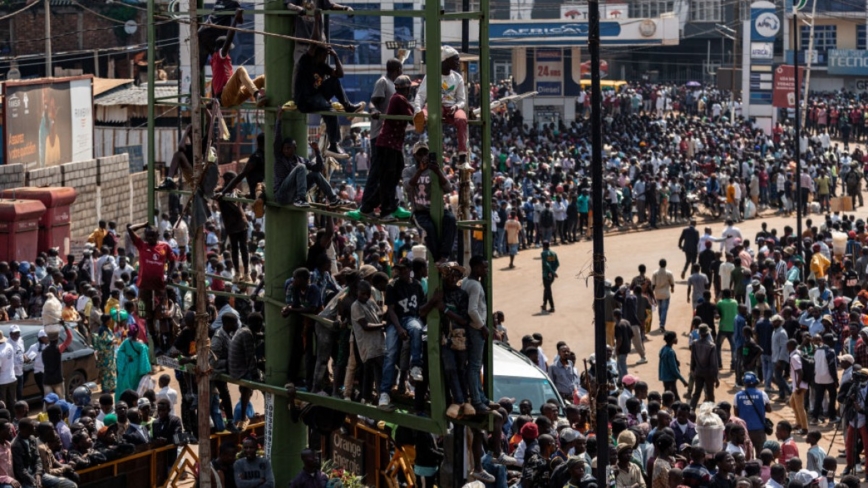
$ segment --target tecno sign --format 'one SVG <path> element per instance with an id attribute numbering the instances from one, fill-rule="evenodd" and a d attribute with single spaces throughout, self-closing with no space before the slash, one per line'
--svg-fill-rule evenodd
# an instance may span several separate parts
<path id="1" fill-rule="evenodd" d="M 829 75 L 850 75 L 863 76 L 868 75 L 868 51 L 860 50 L 829 50 L 827 54 L 828 60 L 827 67 Z"/>

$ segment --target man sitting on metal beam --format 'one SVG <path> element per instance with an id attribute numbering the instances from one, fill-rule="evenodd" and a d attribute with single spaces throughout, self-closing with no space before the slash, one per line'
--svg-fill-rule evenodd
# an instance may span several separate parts
<path id="1" fill-rule="evenodd" d="M 467 159 L 467 143 L 468 139 L 466 105 L 466 89 L 463 77 L 460 72 L 460 57 L 458 51 L 449 46 L 441 46 L 441 92 L 442 122 L 456 127 L 458 142 L 459 165 L 465 164 Z M 426 106 L 427 96 L 427 74 L 420 84 L 414 102 L 415 112 L 414 121 L 416 132 L 420 133 L 424 132 L 428 114 Z"/>
<path id="2" fill-rule="evenodd" d="M 335 114 L 324 117 L 328 140 L 326 155 L 339 159 L 348 159 L 349 157 L 339 145 L 341 138 L 337 116 L 340 111 L 355 113 L 363 111 L 366 106 L 364 102 L 354 104 L 350 102 L 340 81 L 344 74 L 343 66 L 338 55 L 334 49 L 323 44 L 321 37 L 322 14 L 318 9 L 314 17 L 316 23 L 309 50 L 300 57 L 294 69 L 295 79 L 293 89 L 293 99 L 298 110 L 303 113 L 329 111 Z M 328 63 L 329 56 L 334 59 L 335 66 L 333 69 Z M 337 108 L 331 103 L 332 97 L 337 100 Z"/>
<path id="3" fill-rule="evenodd" d="M 265 99 L 265 76 L 261 75 L 252 81 L 244 66 L 239 66 L 233 70 L 232 61 L 229 51 L 232 49 L 235 30 L 229 30 L 226 36 L 218 37 L 215 44 L 215 49 L 211 55 L 212 79 L 211 85 L 213 97 L 219 100 L 222 106 L 229 107 L 239 105 L 253 96 L 258 106 L 264 105 Z M 231 27 L 243 22 L 243 10 L 238 8 L 232 22 Z"/>

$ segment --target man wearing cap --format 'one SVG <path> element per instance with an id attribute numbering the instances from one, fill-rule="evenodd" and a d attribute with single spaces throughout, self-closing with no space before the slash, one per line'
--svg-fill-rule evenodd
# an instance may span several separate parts
<path id="1" fill-rule="evenodd" d="M 709 325 L 702 323 L 698 328 L 700 338 L 690 345 L 691 353 L 691 364 L 693 368 L 694 388 L 690 406 L 695 409 L 699 402 L 700 395 L 704 389 L 706 402 L 714 402 L 714 388 L 719 387 L 719 364 L 716 355 L 716 346 L 710 332 Z"/>
<path id="2" fill-rule="evenodd" d="M 410 212 L 399 206 L 396 194 L 396 188 L 399 183 L 404 164 L 403 146 L 407 121 L 388 119 L 384 123 L 376 142 L 377 150 L 371 162 L 371 168 L 367 178 L 361 204 L 358 210 L 347 212 L 347 218 L 358 220 L 363 217 L 373 218 L 376 207 L 380 208 L 380 218 L 386 220 L 405 219 L 410 217 Z M 413 114 L 413 107 L 408 100 L 412 80 L 407 76 L 402 74 L 395 79 L 395 92 L 389 100 L 386 115 L 391 116 L 409 116 Z M 374 114 L 372 118 L 377 119 L 380 114 Z"/>
<path id="3" fill-rule="evenodd" d="M 455 127 L 457 133 L 459 162 L 462 165 L 466 163 L 468 150 L 467 145 L 468 140 L 466 106 L 466 91 L 463 77 L 460 72 L 460 57 L 458 51 L 450 46 L 441 46 L 441 88 L 440 92 L 442 112 L 442 122 Z M 426 105 L 428 95 L 427 74 L 422 80 L 418 88 L 414 103 L 414 122 L 417 133 L 422 133 L 428 116 Z"/>
<path id="4" fill-rule="evenodd" d="M 17 324 L 13 324 L 10 328 L 10 335 L 9 342 L 14 352 L 14 368 L 16 380 L 16 388 L 15 395 L 17 399 L 23 399 L 24 372 L 23 367 L 25 360 L 25 352 L 24 342 L 21 336 L 21 332 L 20 328 Z M 9 407 L 11 404 L 7 404 Z"/>
<path id="5" fill-rule="evenodd" d="M 441 166 L 441 159 L 437 157 L 429 158 L 429 149 L 425 142 L 420 141 L 413 146 L 413 155 L 415 162 L 415 171 L 407 183 L 409 190 L 408 197 L 412 203 L 414 217 L 418 225 L 424 231 L 425 245 L 431 253 L 436 262 L 445 262 L 450 256 L 455 240 L 457 227 L 455 217 L 446 205 L 442 210 L 440 228 L 438 229 L 431 214 L 431 204 L 435 178 L 444 196 L 452 192 L 452 187 Z"/>

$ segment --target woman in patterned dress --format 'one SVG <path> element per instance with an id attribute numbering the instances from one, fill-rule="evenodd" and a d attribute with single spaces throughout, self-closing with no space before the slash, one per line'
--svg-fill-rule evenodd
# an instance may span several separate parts
<path id="1" fill-rule="evenodd" d="M 96 352 L 97 364 L 102 392 L 106 393 L 110 393 L 114 392 L 116 383 L 115 350 L 115 338 L 113 332 L 107 327 L 111 320 L 111 315 L 102 315 L 101 320 L 101 324 L 93 337 L 93 347 Z"/>

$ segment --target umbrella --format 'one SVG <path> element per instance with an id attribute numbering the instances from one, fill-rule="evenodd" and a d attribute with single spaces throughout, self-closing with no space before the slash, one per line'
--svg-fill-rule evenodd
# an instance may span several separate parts
<path id="1" fill-rule="evenodd" d="M 690 81 L 686 83 L 687 88 L 688 87 L 701 87 L 701 85 L 699 82 L 695 81 Z"/>

